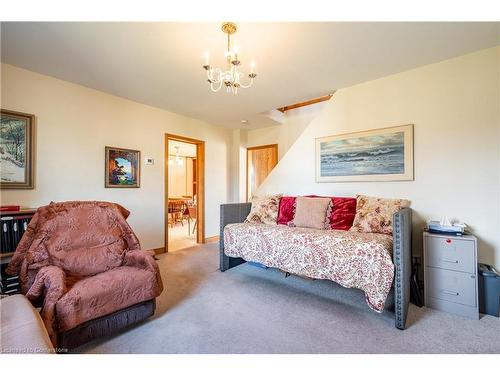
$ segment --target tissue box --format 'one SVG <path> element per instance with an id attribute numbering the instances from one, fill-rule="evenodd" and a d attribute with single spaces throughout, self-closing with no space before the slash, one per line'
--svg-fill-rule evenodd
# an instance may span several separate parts
<path id="1" fill-rule="evenodd" d="M 465 230 L 465 225 L 461 224 L 448 225 L 444 225 L 440 224 L 440 221 L 432 221 L 432 220 L 428 222 L 427 228 L 430 233 L 448 234 L 455 235 L 460 235 L 464 234 Z"/>

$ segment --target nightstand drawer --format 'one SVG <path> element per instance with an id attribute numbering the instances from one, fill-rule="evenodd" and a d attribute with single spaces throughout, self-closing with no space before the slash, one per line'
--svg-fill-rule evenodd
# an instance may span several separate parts
<path id="1" fill-rule="evenodd" d="M 436 267 L 445 269 L 472 273 L 476 272 L 475 252 L 474 249 L 474 241 L 464 240 L 460 238 L 446 237 L 428 236 L 424 238 L 426 242 L 425 247 L 426 251 L 425 255 L 428 266 Z"/>
<path id="2" fill-rule="evenodd" d="M 425 268 L 427 284 L 425 286 L 428 296 L 434 298 L 470 306 L 476 306 L 476 283 L 475 274 L 469 274 L 461 272 L 447 270 L 430 267 Z"/>

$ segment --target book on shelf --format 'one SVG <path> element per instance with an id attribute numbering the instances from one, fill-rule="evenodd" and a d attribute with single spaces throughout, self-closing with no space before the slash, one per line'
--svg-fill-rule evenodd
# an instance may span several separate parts
<path id="1" fill-rule="evenodd" d="M 7 253 L 12 252 L 13 244 L 13 236 L 12 227 L 13 217 L 10 216 L 1 218 L 0 243 L 1 248 L 0 249 L 0 253 Z"/>
<path id="2" fill-rule="evenodd" d="M 11 253 L 15 251 L 18 245 L 21 240 L 24 233 L 27 229 L 32 216 L 25 215 L 23 216 L 8 216 L 2 217 L 0 223 L 1 224 L 0 231 L 0 253 L 4 254 L 7 253 Z"/>
<path id="3" fill-rule="evenodd" d="M 1 206 L 0 207 L 0 212 L 11 211 L 20 211 L 20 206 L 18 205 L 3 205 Z"/>

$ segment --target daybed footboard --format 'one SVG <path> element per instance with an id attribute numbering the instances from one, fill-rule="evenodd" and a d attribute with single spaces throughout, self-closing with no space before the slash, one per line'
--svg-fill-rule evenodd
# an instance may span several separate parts
<path id="1" fill-rule="evenodd" d="M 412 269 L 412 210 L 409 208 L 404 208 L 393 215 L 393 260 L 395 267 L 394 285 L 395 315 L 395 326 L 399 329 L 405 329 L 409 303 L 410 299 L 410 281 Z"/>
<path id="2" fill-rule="evenodd" d="M 251 203 L 234 203 L 232 204 L 222 204 L 220 208 L 220 238 L 219 242 L 220 256 L 220 270 L 223 272 L 229 269 L 245 262 L 245 259 L 229 257 L 224 253 L 224 229 L 227 224 L 240 223 L 244 222 L 251 209 Z"/>
<path id="3" fill-rule="evenodd" d="M 405 329 L 410 297 L 410 280 L 412 268 L 411 266 L 412 256 L 411 248 L 412 240 L 412 211 L 409 207 L 395 213 L 393 219 L 393 260 L 395 267 L 395 272 L 393 285 L 395 305 L 395 326 L 399 329 Z M 224 227 L 228 224 L 244 222 L 250 211 L 251 207 L 251 203 L 221 204 L 220 219 L 220 239 L 219 243 L 220 257 L 220 270 L 225 271 L 245 262 L 243 258 L 235 258 L 227 256 L 224 252 Z"/>

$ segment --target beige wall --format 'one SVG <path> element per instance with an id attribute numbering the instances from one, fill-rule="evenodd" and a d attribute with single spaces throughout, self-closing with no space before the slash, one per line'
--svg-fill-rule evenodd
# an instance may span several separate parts
<path id="1" fill-rule="evenodd" d="M 232 159 L 232 202 L 246 202 L 246 168 L 247 148 L 252 147 L 270 144 L 278 144 L 278 161 L 282 158 L 291 146 L 307 127 L 312 120 L 321 112 L 326 103 L 325 102 L 292 110 L 285 113 L 280 119 L 283 123 L 280 125 L 250 130 L 242 129 L 233 130 Z"/>
<path id="2" fill-rule="evenodd" d="M 104 200 L 118 202 L 132 211 L 129 222 L 137 234 L 144 249 L 163 247 L 164 230 L 164 132 L 200 139 L 206 141 L 206 237 L 218 235 L 219 215 L 219 204 L 228 201 L 228 145 L 230 141 L 230 132 L 203 122 L 49 77 L 8 65 L 2 63 L 1 108 L 36 114 L 37 118 L 36 186 L 35 190 L 2 190 L 1 204 L 17 204 L 33 207 L 47 204 L 51 201 L 76 200 Z M 141 150 L 141 187 L 137 189 L 104 189 L 104 149 L 106 145 Z M 154 165 L 144 165 L 144 157 L 151 157 L 155 159 Z"/>
<path id="3" fill-rule="evenodd" d="M 287 111 L 282 118 L 283 124 L 271 127 L 261 128 L 247 131 L 247 147 L 251 147 L 278 143 L 278 160 L 282 158 L 293 144 L 316 116 L 321 112 L 327 103 L 323 102 L 316 104 Z"/>
<path id="4" fill-rule="evenodd" d="M 279 192 L 290 194 L 303 194 L 310 193 L 352 196 L 358 193 L 386 197 L 410 198 L 415 211 L 414 232 L 414 245 L 417 252 L 421 250 L 421 232 L 427 218 L 439 218 L 444 215 L 464 221 L 469 224 L 479 239 L 479 260 L 500 266 L 500 232 L 499 211 L 500 207 L 499 144 L 499 48 L 486 50 L 339 90 L 290 148 L 259 190 L 260 194 Z M 414 123 L 414 154 L 415 180 L 410 182 L 319 183 L 315 183 L 315 137 Z"/>
<path id="5" fill-rule="evenodd" d="M 230 176 L 231 182 L 231 202 L 246 202 L 246 154 L 248 131 L 243 129 L 236 129 L 232 131 L 231 160 Z"/>
<path id="6" fill-rule="evenodd" d="M 189 178 L 188 176 L 188 165 L 191 164 L 191 171 L 192 169 L 192 160 L 185 157 L 181 157 L 182 163 L 180 166 L 176 161 L 176 156 L 171 155 L 169 156 L 168 181 L 168 188 L 169 192 L 168 196 L 172 198 L 174 197 L 179 198 L 183 196 L 188 195 L 188 186 L 190 186 L 189 190 L 192 195 L 192 172 Z"/>

